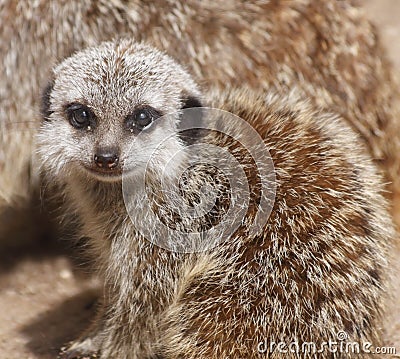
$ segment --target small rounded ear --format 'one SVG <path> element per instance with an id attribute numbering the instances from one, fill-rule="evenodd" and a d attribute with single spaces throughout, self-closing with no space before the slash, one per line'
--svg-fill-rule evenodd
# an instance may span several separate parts
<path id="1" fill-rule="evenodd" d="M 41 105 L 40 110 L 43 120 L 47 121 L 51 120 L 49 118 L 52 113 L 52 111 L 50 111 L 50 96 L 53 89 L 54 84 L 52 80 L 44 89 L 41 96 Z"/>
<path id="2" fill-rule="evenodd" d="M 199 107 L 203 107 L 199 99 L 195 97 L 191 96 L 189 96 L 182 99 L 182 109 Z"/>
<path id="3" fill-rule="evenodd" d="M 182 105 L 181 109 L 183 110 L 180 119 L 178 129 L 178 133 L 179 137 L 185 145 L 190 145 L 196 143 L 203 135 L 202 127 L 203 121 L 202 122 L 203 113 L 200 108 L 203 107 L 199 99 L 193 96 L 188 96 L 182 99 Z M 194 110 L 187 110 L 192 109 Z"/>

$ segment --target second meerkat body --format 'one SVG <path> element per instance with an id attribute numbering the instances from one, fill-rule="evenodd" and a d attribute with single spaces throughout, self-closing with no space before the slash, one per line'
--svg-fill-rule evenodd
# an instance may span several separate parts
<path id="1" fill-rule="evenodd" d="M 393 234 L 392 225 L 383 196 L 381 178 L 357 136 L 341 119 L 317 111 L 308 104 L 292 97 L 262 96 L 239 90 L 212 93 L 204 98 L 188 73 L 167 56 L 147 46 L 123 41 L 103 45 L 77 53 L 60 64 L 54 71 L 53 78 L 44 98 L 44 120 L 39 131 L 38 144 L 44 174 L 64 184 L 69 204 L 78 211 L 82 222 L 82 234 L 88 237 L 105 283 L 103 305 L 93 326 L 61 356 L 75 358 L 95 353 L 102 358 L 256 358 L 262 353 L 267 357 L 298 357 L 298 353 L 283 353 L 269 343 L 314 342 L 318 350 L 323 342 L 336 341 L 339 331 L 347 332 L 349 340 L 380 345 L 379 334 L 386 281 L 386 259 Z M 182 253 L 158 247 L 154 220 L 144 215 L 145 193 L 153 193 L 158 201 L 162 195 L 155 176 L 164 170 L 166 184 L 174 181 L 181 168 L 189 167 L 191 156 L 189 141 L 178 133 L 185 120 L 182 109 L 203 104 L 230 112 L 240 117 L 258 133 L 271 156 L 276 172 L 276 195 L 272 210 L 259 232 L 251 234 L 250 228 L 257 212 L 261 210 L 257 193 L 260 172 L 235 141 L 247 135 L 227 121 L 216 118 L 220 131 L 198 132 L 193 141 L 207 143 L 207 151 L 213 153 L 215 146 L 228 149 L 241 160 L 252 193 L 244 218 L 231 236 L 219 238 L 214 247 L 195 253 Z M 210 219 L 224 212 L 222 207 L 237 198 L 227 196 L 223 176 L 201 166 L 192 170 L 188 183 L 219 185 L 220 197 Z M 134 179 L 130 194 L 135 222 L 130 220 L 122 190 L 122 172 L 128 163 L 129 177 Z M 150 228 L 152 242 L 139 231 L 141 225 Z M 196 197 L 196 189 L 190 188 L 185 191 L 190 201 Z M 139 180 L 145 172 L 150 177 L 145 189 Z M 162 207 L 169 203 L 155 201 L 161 213 L 167 213 Z M 336 356 L 324 350 L 318 357 L 327 358 Z"/>

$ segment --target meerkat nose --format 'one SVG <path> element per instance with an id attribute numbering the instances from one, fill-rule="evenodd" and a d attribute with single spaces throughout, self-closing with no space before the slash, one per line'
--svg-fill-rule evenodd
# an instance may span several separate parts
<path id="1" fill-rule="evenodd" d="M 115 168 L 118 164 L 119 160 L 119 156 L 118 155 L 115 151 L 108 149 L 101 149 L 103 150 L 98 150 L 96 154 L 94 156 L 94 161 L 96 165 L 100 168 L 111 169 Z"/>

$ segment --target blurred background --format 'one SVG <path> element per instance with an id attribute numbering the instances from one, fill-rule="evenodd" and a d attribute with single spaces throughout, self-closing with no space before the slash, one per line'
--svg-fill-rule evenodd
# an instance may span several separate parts
<path id="1" fill-rule="evenodd" d="M 400 73 L 400 0 L 359 0 L 358 4 L 365 8 L 367 15 L 371 21 L 377 25 L 383 41 L 388 51 L 392 61 L 396 68 L 398 76 Z"/>

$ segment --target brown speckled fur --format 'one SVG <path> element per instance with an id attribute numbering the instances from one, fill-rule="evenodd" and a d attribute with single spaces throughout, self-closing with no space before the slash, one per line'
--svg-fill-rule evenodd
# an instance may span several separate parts
<path id="1" fill-rule="evenodd" d="M 41 0 L 33 2 L 2 0 L 0 4 L 0 52 L 4 55 L 0 65 L 0 201 L 7 202 L 28 196 L 31 187 L 28 174 L 31 167 L 31 182 L 35 182 L 36 164 L 30 166 L 33 134 L 37 124 L 37 101 L 40 88 L 44 87 L 51 67 L 55 62 L 86 46 L 119 36 L 129 36 L 137 41 L 144 40 L 167 52 L 187 66 L 200 83 L 206 85 L 246 84 L 253 87 L 273 88 L 285 93 L 295 85 L 316 103 L 342 115 L 361 136 L 367 144 L 374 159 L 381 164 L 387 175 L 387 181 L 395 184 L 391 188 L 399 188 L 400 121 L 395 121 L 399 116 L 399 95 L 392 78 L 392 73 L 375 29 L 364 17 L 362 11 L 347 1 L 326 0 L 268 1 L 249 2 L 236 0 L 222 1 L 104 1 L 81 1 Z"/>
<path id="2" fill-rule="evenodd" d="M 179 94 L 182 90 L 199 97 L 197 88 L 180 66 L 173 66 L 169 60 L 127 41 L 120 45 L 107 44 L 76 54 L 54 70 L 54 87 L 50 94 L 49 110 L 51 114 L 41 127 L 38 140 L 42 167 L 51 180 L 65 183 L 66 196 L 72 208 L 76 208 L 82 221 L 82 234 L 88 237 L 104 281 L 103 307 L 93 326 L 61 356 L 71 358 L 97 353 L 102 359 L 147 359 L 151 358 L 178 359 L 258 358 L 257 345 L 261 342 L 314 342 L 318 349 L 324 341 L 336 341 L 338 331 L 346 331 L 350 341 L 381 344 L 380 330 L 387 283 L 387 259 L 394 232 L 383 190 L 382 180 L 361 139 L 344 120 L 301 100 L 293 92 L 289 96 L 257 94 L 242 89 L 208 92 L 204 94 L 204 105 L 219 108 L 239 116 L 252 126 L 262 138 L 273 159 L 276 175 L 276 196 L 273 209 L 260 234 L 249 235 L 249 226 L 258 208 L 257 196 L 251 197 L 246 218 L 231 237 L 221 239 L 214 248 L 195 254 L 170 252 L 146 240 L 136 227 L 137 223 L 153 229 L 154 221 L 143 214 L 143 189 L 139 186 L 133 192 L 135 224 L 128 217 L 119 182 L 100 181 L 81 167 L 92 157 L 93 140 L 119 131 L 128 107 L 133 107 L 140 92 L 157 93 L 159 105 L 180 107 Z M 69 126 L 64 110 L 65 104 L 81 100 L 97 114 L 96 128 L 76 131 Z M 131 88 L 122 85 L 143 77 L 142 73 L 157 74 L 156 67 L 164 77 L 175 80 L 160 87 L 157 79 L 146 76 L 143 87 Z M 237 146 L 230 138 L 210 132 L 203 140 L 210 145 L 215 144 L 233 151 Z M 250 160 L 245 155 L 239 156 L 247 170 L 249 186 L 257 191 L 258 174 Z M 217 118 L 222 132 L 236 138 L 246 135 L 238 127 Z M 324 352 L 318 354 L 318 358 L 355 358 L 353 354 Z M 270 358 L 297 358 L 296 354 L 275 352 L 262 354 Z M 195 183 L 214 182 L 200 170 L 194 173 Z M 125 137 L 110 135 L 121 147 L 121 158 L 124 158 Z M 117 70 L 108 67 L 105 56 L 125 65 Z M 150 142 L 145 142 L 135 154 L 153 150 Z M 170 146 L 186 151 L 180 142 L 172 137 Z M 143 68 L 136 58 L 147 59 L 153 68 Z M 149 183 L 150 192 L 161 193 L 157 183 Z M 167 122 L 154 123 L 155 130 Z M 360 354 L 360 358 L 370 358 L 370 354 Z M 60 139 L 53 142 L 52 134 Z M 151 141 L 154 132 L 145 140 Z"/>

